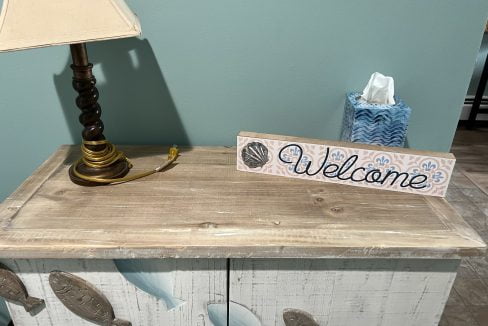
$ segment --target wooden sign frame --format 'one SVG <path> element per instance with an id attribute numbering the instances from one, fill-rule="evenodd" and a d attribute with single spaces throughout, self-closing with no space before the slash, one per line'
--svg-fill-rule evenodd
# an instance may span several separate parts
<path id="1" fill-rule="evenodd" d="M 455 163 L 454 154 L 415 150 L 400 148 L 331 141 L 247 132 L 240 132 L 237 138 L 237 169 L 241 171 L 259 173 L 327 182 L 338 183 L 355 186 L 443 197 L 446 193 Z"/>

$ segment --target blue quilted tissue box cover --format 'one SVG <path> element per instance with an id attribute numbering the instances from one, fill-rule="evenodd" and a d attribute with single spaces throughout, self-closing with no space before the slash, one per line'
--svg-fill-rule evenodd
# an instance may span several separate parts
<path id="1" fill-rule="evenodd" d="M 360 99 L 361 94 L 356 92 L 346 94 L 345 112 L 343 120 L 342 140 L 352 142 L 390 146 L 403 147 L 404 145 L 411 108 L 406 105 L 402 100 L 395 96 L 395 104 L 391 105 L 381 104 L 372 104 Z"/>

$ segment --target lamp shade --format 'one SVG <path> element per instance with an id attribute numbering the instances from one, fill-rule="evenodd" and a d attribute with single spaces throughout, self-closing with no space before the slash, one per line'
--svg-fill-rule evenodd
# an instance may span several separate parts
<path id="1" fill-rule="evenodd" d="M 3 5 L 0 17 L 0 52 L 64 44 L 68 44 L 138 36 L 141 32 L 140 24 L 136 16 L 128 7 L 123 0 L 3 0 Z"/>

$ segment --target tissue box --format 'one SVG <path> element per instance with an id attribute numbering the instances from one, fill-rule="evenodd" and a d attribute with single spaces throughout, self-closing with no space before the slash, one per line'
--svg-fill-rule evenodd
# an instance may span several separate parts
<path id="1" fill-rule="evenodd" d="M 391 105 L 381 104 L 372 104 L 360 99 L 361 94 L 356 92 L 346 94 L 345 112 L 343 121 L 342 140 L 351 142 L 389 146 L 403 147 L 405 141 L 407 128 L 411 110 L 402 100 L 395 96 L 395 104 Z"/>

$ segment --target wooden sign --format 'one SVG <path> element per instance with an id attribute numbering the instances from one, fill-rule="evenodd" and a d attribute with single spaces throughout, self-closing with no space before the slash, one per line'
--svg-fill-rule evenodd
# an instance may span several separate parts
<path id="1" fill-rule="evenodd" d="M 242 132 L 237 136 L 237 169 L 243 171 L 306 179 L 318 181 L 339 183 L 348 185 L 444 197 L 446 193 L 455 163 L 455 158 L 452 154 L 413 150 L 402 148 L 377 146 L 343 142 L 327 141 L 276 135 Z"/>

